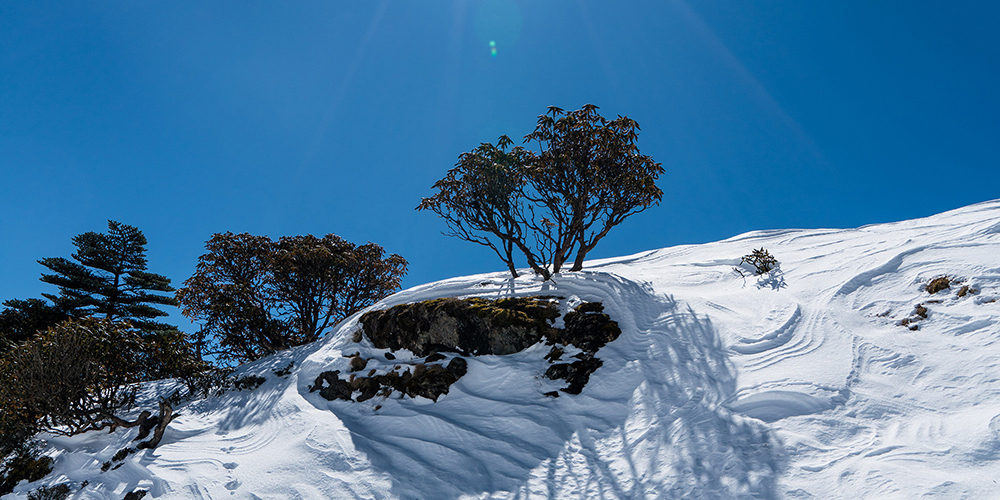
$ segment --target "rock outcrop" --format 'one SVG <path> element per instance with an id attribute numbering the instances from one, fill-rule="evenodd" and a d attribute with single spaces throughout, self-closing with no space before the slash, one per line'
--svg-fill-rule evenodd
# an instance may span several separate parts
<path id="1" fill-rule="evenodd" d="M 544 340 L 554 346 L 544 358 L 550 365 L 544 374 L 548 379 L 566 381 L 570 385 L 560 390 L 569 394 L 580 394 L 590 377 L 604 363 L 595 356 L 598 350 L 621 335 L 620 327 L 604 312 L 602 303 L 582 303 L 564 316 L 562 329 L 553 326 L 560 313 L 558 297 L 536 296 L 494 300 L 445 298 L 396 306 L 389 309 L 367 313 L 360 318 L 361 327 L 353 340 L 360 343 L 366 336 L 376 348 L 390 350 L 382 355 L 387 363 L 398 359 L 391 351 L 405 349 L 424 359 L 420 362 L 398 362 L 389 369 L 372 368 L 366 375 L 362 373 L 374 358 L 365 358 L 359 352 L 350 356 L 348 380 L 341 379 L 340 370 L 322 372 L 310 388 L 328 400 L 342 399 L 362 402 L 377 396 L 389 397 L 394 391 L 410 397 L 424 397 L 435 401 L 467 372 L 468 362 L 454 353 L 465 356 L 514 354 Z M 578 350 L 571 361 L 561 359 L 571 344 Z M 545 395 L 559 396 L 555 391 Z"/>
<path id="2" fill-rule="evenodd" d="M 377 348 L 408 349 L 418 356 L 427 356 L 434 352 L 455 352 L 471 355 L 495 354 L 500 355 L 518 352 L 538 342 L 553 331 L 551 325 L 559 315 L 558 303 L 553 297 L 524 297 L 501 299 L 494 301 L 478 298 L 465 299 L 445 298 L 396 306 L 389 309 L 367 313 L 360 318 L 363 333 Z"/>

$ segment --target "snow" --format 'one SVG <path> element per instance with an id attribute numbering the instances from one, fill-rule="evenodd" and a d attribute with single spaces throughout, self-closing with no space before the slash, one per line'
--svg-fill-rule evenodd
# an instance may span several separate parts
<path id="1" fill-rule="evenodd" d="M 22 483 L 9 498 L 22 498 L 41 485 L 70 482 L 78 499 L 119 499 L 135 488 L 150 489 L 150 498 L 333 499 L 750 498 L 1000 498 L 1000 271 L 1000 203 L 999 199 L 922 219 L 848 229 L 757 231 L 715 243 L 674 247 L 588 263 L 584 272 L 559 274 L 549 283 L 528 275 L 513 281 L 501 273 L 455 278 L 404 290 L 372 307 L 376 308 L 446 296 L 494 298 L 536 294 L 563 296 L 565 308 L 581 301 L 600 301 L 624 333 L 597 353 L 604 362 L 580 395 L 543 396 L 566 384 L 544 378 L 546 346 L 538 345 L 514 355 L 467 358 L 470 370 L 437 403 L 421 398 L 378 397 L 364 402 L 327 401 L 307 389 L 322 370 L 347 370 L 349 354 L 373 357 L 368 367 L 383 371 L 411 360 L 407 352 L 390 361 L 368 342 L 353 343 L 358 317 L 349 318 L 321 341 L 245 366 L 239 372 L 268 378 L 260 388 L 182 403 L 158 448 L 129 455 L 119 468 L 101 473 L 101 465 L 132 442 L 136 429 L 67 437 L 47 436 L 46 453 L 55 459 L 55 472 L 33 484 Z M 762 277 L 735 273 L 741 256 L 763 246 L 781 262 L 780 268 Z M 962 281 L 932 296 L 921 286 L 943 274 Z M 156 394 L 171 390 L 167 381 L 145 389 L 145 405 L 153 408 Z M 291 361 L 295 367 L 285 378 L 273 374 Z M 926 320 L 914 314 L 918 303 L 927 308 Z M 964 284 L 979 292 L 956 296 Z M 917 330 L 899 324 L 910 317 Z"/>

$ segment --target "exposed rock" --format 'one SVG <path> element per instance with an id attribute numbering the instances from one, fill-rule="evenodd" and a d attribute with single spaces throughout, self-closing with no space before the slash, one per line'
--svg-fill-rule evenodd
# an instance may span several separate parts
<path id="1" fill-rule="evenodd" d="M 339 370 L 323 372 L 315 379 L 314 385 L 309 388 L 309 392 L 320 391 L 320 396 L 330 401 L 338 399 L 350 400 L 353 390 L 350 383 L 339 378 Z"/>
<path id="2" fill-rule="evenodd" d="M 603 361 L 595 357 L 589 353 L 582 353 L 575 356 L 580 359 L 572 363 L 555 364 L 549 367 L 545 374 L 546 377 L 553 380 L 562 379 L 569 382 L 569 386 L 561 390 L 569 394 L 579 394 L 588 382 L 591 374 L 603 365 Z"/>
<path id="3" fill-rule="evenodd" d="M 550 362 L 554 362 L 559 360 L 565 352 L 565 350 L 558 346 L 553 346 L 550 350 L 548 354 L 543 358 Z"/>
<path id="4" fill-rule="evenodd" d="M 418 356 L 427 356 L 436 351 L 502 355 L 518 352 L 534 344 L 553 330 L 551 325 L 559 314 L 557 304 L 549 299 L 522 297 L 492 301 L 478 298 L 465 299 L 445 298 L 396 306 L 386 310 L 368 312 L 360 318 L 363 332 L 377 348 L 408 349 Z"/>
<path id="5" fill-rule="evenodd" d="M 406 383 L 406 394 L 412 397 L 421 396 L 437 401 L 438 397 L 443 394 L 447 394 L 451 385 L 460 378 L 454 375 L 451 371 L 440 365 L 417 365 L 419 369 L 415 369 L 413 377 Z"/>
<path id="6" fill-rule="evenodd" d="M 554 363 L 562 358 L 570 344 L 581 350 L 573 362 L 553 364 L 545 372 L 547 378 L 565 380 L 570 385 L 560 390 L 569 394 L 579 394 L 588 382 L 591 374 L 604 363 L 594 355 L 600 348 L 619 337 L 622 330 L 604 312 L 602 303 L 582 303 L 564 316 L 564 328 L 558 329 L 551 326 L 560 313 L 555 297 L 523 297 L 495 300 L 445 298 L 397 306 L 383 311 L 372 311 L 360 317 L 362 335 L 355 335 L 356 342 L 368 337 L 377 348 L 393 350 L 406 349 L 423 358 L 424 362 L 398 372 L 400 365 L 381 375 L 374 368 L 365 375 L 358 374 L 367 367 L 369 360 L 357 353 L 350 356 L 350 379 L 341 381 L 339 371 L 322 372 L 309 391 L 319 391 L 323 398 L 350 400 L 355 392 L 361 392 L 355 400 L 362 402 L 377 396 L 389 397 L 394 390 L 410 397 L 420 396 L 437 401 L 440 396 L 448 393 L 451 385 L 468 372 L 468 362 L 461 357 L 453 357 L 446 366 L 436 363 L 448 358 L 440 352 L 504 355 L 521 351 L 544 339 L 554 344 L 544 359 Z M 385 352 L 384 359 L 395 360 L 392 352 Z M 547 396 L 558 397 L 558 392 L 550 391 Z"/>
<path id="7" fill-rule="evenodd" d="M 455 375 L 456 379 L 460 378 L 467 373 L 467 363 L 465 359 L 458 357 L 451 360 L 447 366 L 446 369 L 454 375 Z"/>
<path id="8" fill-rule="evenodd" d="M 148 491 L 146 490 L 135 490 L 128 493 L 123 497 L 123 500 L 141 500 L 147 495 Z"/>
<path id="9" fill-rule="evenodd" d="M 362 392 L 356 399 L 356 401 L 361 402 L 375 397 L 382 386 L 377 381 L 372 378 L 362 377 L 356 377 L 350 384 L 352 392 L 356 390 Z M 351 398 L 349 394 L 347 398 Z"/>
<path id="10" fill-rule="evenodd" d="M 549 339 L 562 344 L 571 344 L 587 352 L 594 353 L 609 342 L 617 339 L 621 332 L 616 322 L 612 321 L 608 315 L 603 313 L 603 305 L 595 302 L 581 304 L 573 311 L 566 314 L 564 318 L 565 329 L 555 330 Z"/>

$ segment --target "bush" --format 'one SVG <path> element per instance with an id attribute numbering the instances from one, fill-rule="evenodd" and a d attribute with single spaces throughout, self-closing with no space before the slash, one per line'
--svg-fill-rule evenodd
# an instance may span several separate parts
<path id="1" fill-rule="evenodd" d="M 586 256 L 609 231 L 630 216 L 659 203 L 663 192 L 654 184 L 664 168 L 650 157 L 641 155 L 635 143 L 639 128 L 635 121 L 622 116 L 609 121 L 597 113 L 598 106 L 586 105 L 580 110 L 567 112 L 552 106 L 546 115 L 539 116 L 535 130 L 523 138 L 525 142 L 535 142 L 541 151 L 537 154 L 520 147 L 509 148 L 514 143 L 506 136 L 501 136 L 496 145 L 484 143 L 474 150 L 461 155 L 455 168 L 433 186 L 438 192 L 420 203 L 417 210 L 430 210 L 445 219 L 451 232 L 446 234 L 489 247 L 506 263 L 513 277 L 517 276 L 513 256 L 516 250 L 522 254 L 533 271 L 547 279 L 572 258 L 571 271 L 579 271 Z"/>
<path id="2" fill-rule="evenodd" d="M 742 257 L 740 263 L 741 265 L 745 263 L 752 265 L 755 269 L 754 274 L 759 275 L 769 272 L 779 266 L 779 262 L 766 250 L 763 248 L 753 250 L 751 253 Z"/>
<path id="3" fill-rule="evenodd" d="M 4 495 L 11 492 L 17 484 L 23 480 L 33 482 L 41 479 L 49 473 L 52 469 L 52 464 L 53 460 L 49 457 L 38 457 L 33 454 L 27 455 L 20 455 L 12 457 L 5 461 L 0 476 L 0 495 Z"/>
<path id="4" fill-rule="evenodd" d="M 16 344 L 35 337 L 38 333 L 69 319 L 68 313 L 60 308 L 49 304 L 45 300 L 35 299 L 22 300 L 13 299 L 3 302 L 5 309 L 0 312 L 0 356 Z"/>
<path id="5" fill-rule="evenodd" d="M 949 289 L 954 279 L 950 276 L 945 275 L 936 278 L 929 281 L 925 288 L 928 293 L 933 295 L 945 289 Z"/>
<path id="6" fill-rule="evenodd" d="M 15 426 L 21 425 L 26 431 L 42 430 L 58 434 L 71 435 L 124 422 L 117 414 L 131 407 L 144 369 L 142 355 L 144 348 L 139 332 L 126 325 L 105 320 L 84 319 L 65 322 L 20 345 L 5 356 L 0 365 L 0 413 L 19 416 Z"/>
<path id="7" fill-rule="evenodd" d="M 28 500 L 65 500 L 71 491 L 70 487 L 66 484 L 59 484 L 59 485 L 47 487 L 42 487 L 37 489 L 28 495 Z"/>

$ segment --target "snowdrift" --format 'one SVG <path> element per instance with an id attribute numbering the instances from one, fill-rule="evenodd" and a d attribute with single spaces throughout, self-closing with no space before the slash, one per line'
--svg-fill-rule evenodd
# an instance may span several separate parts
<path id="1" fill-rule="evenodd" d="M 626 257 L 589 262 L 584 272 L 564 273 L 545 283 L 530 276 L 512 280 L 500 273 L 450 279 L 402 291 L 373 306 L 377 308 L 442 297 L 505 297 L 543 294 L 563 297 L 568 307 L 581 301 L 600 301 L 623 334 L 597 353 L 604 363 L 579 395 L 544 396 L 566 384 L 544 378 L 546 346 L 540 344 L 513 355 L 468 357 L 468 372 L 437 402 L 422 398 L 377 397 L 364 402 L 326 400 L 308 389 L 320 371 L 347 369 L 350 353 L 378 354 L 366 340 L 355 344 L 356 315 L 318 342 L 242 367 L 240 373 L 266 377 L 260 388 L 183 403 L 158 448 L 133 453 L 103 473 L 100 467 L 131 441 L 136 431 L 94 432 L 70 438 L 46 435 L 46 453 L 55 459 L 55 471 L 38 483 L 23 483 L 7 498 L 24 498 L 39 486 L 69 483 L 79 499 L 120 499 L 135 488 L 149 490 L 148 498 L 344 499 L 827 498 L 1000 498 L 1000 263 L 1000 199 L 923 219 L 844 230 L 757 231 L 715 243 L 667 248 Z M 737 274 L 740 257 L 761 246 L 779 259 L 781 268 L 761 276 Z M 931 295 L 925 284 L 939 277 L 948 276 L 951 287 Z M 168 381 L 146 387 L 147 407 L 160 392 L 172 390 Z M 285 377 L 274 374 L 291 362 L 294 368 Z M 407 351 L 399 351 L 397 362 L 410 362 Z"/>

